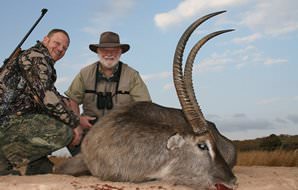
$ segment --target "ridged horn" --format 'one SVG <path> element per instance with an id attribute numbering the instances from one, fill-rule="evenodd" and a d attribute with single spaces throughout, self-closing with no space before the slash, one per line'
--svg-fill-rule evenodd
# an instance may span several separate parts
<path id="1" fill-rule="evenodd" d="M 181 36 L 176 48 L 173 61 L 173 78 L 176 91 L 179 101 L 185 116 L 192 127 L 195 134 L 202 134 L 208 131 L 207 126 L 205 119 L 201 119 L 200 121 L 204 123 L 195 123 L 198 121 L 197 116 L 199 114 L 194 114 L 195 110 L 193 108 L 192 103 L 187 92 L 185 84 L 184 79 L 182 68 L 183 54 L 186 44 L 189 38 L 195 29 L 201 24 L 212 17 L 225 12 L 227 11 L 220 11 L 218 12 L 212 13 L 202 17 L 197 20 L 188 27 Z"/>
<path id="2" fill-rule="evenodd" d="M 203 113 L 201 110 L 196 98 L 194 88 L 193 89 L 192 72 L 193 64 L 196 56 L 201 47 L 208 41 L 213 38 L 221 34 L 228 32 L 234 31 L 234 29 L 230 29 L 226 30 L 223 30 L 211 33 L 202 38 L 198 43 L 194 45 L 189 54 L 187 58 L 186 63 L 184 69 L 184 81 L 187 92 L 190 102 L 190 108 L 191 106 L 189 113 L 193 119 L 194 128 L 200 128 L 200 126 L 206 126 L 207 128 L 207 124 Z"/>

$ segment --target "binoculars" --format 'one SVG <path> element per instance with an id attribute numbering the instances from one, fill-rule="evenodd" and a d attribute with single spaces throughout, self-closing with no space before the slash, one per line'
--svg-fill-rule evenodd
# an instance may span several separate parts
<path id="1" fill-rule="evenodd" d="M 100 109 L 105 109 L 105 108 L 109 110 L 113 108 L 113 106 L 112 93 L 110 92 L 98 92 L 97 95 L 97 108 Z"/>

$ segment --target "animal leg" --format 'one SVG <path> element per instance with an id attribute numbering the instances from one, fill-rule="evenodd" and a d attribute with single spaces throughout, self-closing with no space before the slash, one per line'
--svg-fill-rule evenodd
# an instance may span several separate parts
<path id="1" fill-rule="evenodd" d="M 77 155 L 76 156 L 69 159 L 54 168 L 54 173 L 59 174 L 64 174 L 76 176 L 89 175 L 90 175 L 89 169 L 87 167 L 83 160 L 82 154 L 81 153 Z"/>

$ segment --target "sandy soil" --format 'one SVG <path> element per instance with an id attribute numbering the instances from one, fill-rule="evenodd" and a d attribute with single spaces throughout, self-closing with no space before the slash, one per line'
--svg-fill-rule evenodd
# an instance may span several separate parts
<path id="1" fill-rule="evenodd" d="M 168 184 L 161 183 L 156 182 L 140 184 L 105 182 L 101 181 L 94 177 L 85 176 L 83 177 L 75 177 L 64 175 L 55 175 L 50 174 L 46 175 L 26 176 L 4 176 L 0 177 L 0 190 L 150 190 L 156 189 L 161 190 L 189 190 L 189 188 L 178 186 L 172 186 Z M 242 167 L 238 166 L 233 170 L 238 179 L 238 189 L 241 190 L 298 190 L 298 167 Z"/>

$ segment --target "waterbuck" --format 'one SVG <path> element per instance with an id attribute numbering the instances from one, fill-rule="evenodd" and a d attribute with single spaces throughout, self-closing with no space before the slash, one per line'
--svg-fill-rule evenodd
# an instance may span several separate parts
<path id="1" fill-rule="evenodd" d="M 232 168 L 235 164 L 236 160 L 236 149 L 232 142 L 220 134 L 213 123 L 206 121 L 195 97 L 192 80 L 192 68 L 195 57 L 201 47 L 210 39 L 218 35 L 233 30 L 223 30 L 212 33 L 204 37 L 196 44 L 192 48 L 187 59 L 183 74 L 182 67 L 182 60 L 184 49 L 189 38 L 195 29 L 202 23 L 212 17 L 225 12 L 225 11 L 209 14 L 197 20 L 187 28 L 178 42 L 175 53 L 173 63 L 173 77 L 176 90 L 182 109 L 168 108 L 149 102 L 136 102 L 130 105 L 117 108 L 108 114 L 93 126 L 83 140 L 80 154 L 72 158 L 64 164 L 56 169 L 56 173 L 79 175 L 88 170 L 93 175 L 103 180 L 123 182 L 145 182 L 155 180 L 165 181 L 172 184 L 185 185 L 195 189 L 216 189 L 216 186 L 226 189 L 230 189 L 234 187 L 236 179 L 232 172 Z"/>

